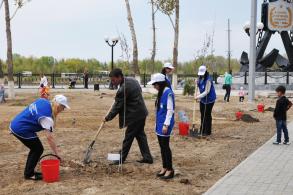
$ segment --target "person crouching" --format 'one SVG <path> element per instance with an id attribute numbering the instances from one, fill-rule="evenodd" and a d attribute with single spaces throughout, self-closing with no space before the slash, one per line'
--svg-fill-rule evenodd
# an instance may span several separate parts
<path id="1" fill-rule="evenodd" d="M 170 136 L 175 122 L 174 118 L 175 100 L 174 94 L 172 90 L 168 86 L 165 75 L 158 73 L 154 75 L 152 80 L 148 84 L 153 85 L 158 92 L 157 100 L 155 104 L 156 108 L 156 126 L 155 128 L 157 136 L 161 151 L 162 161 L 163 166 L 161 170 L 157 173 L 157 177 L 159 177 L 162 179 L 170 179 L 174 177 L 174 172 L 172 164 L 172 153 L 169 145 L 170 141 Z"/>
<path id="2" fill-rule="evenodd" d="M 42 174 L 38 172 L 35 172 L 35 168 L 42 154 L 44 149 L 42 144 L 40 140 L 37 135 L 37 132 L 44 130 L 46 130 L 46 136 L 50 147 L 54 153 L 56 155 L 60 157 L 57 148 L 53 135 L 54 129 L 54 123 L 58 114 L 64 110 L 65 108 L 69 108 L 66 96 L 60 95 L 56 95 L 52 103 L 48 100 L 43 98 L 39 98 L 27 107 L 11 121 L 10 126 L 10 131 L 12 135 L 13 135 L 28 148 L 31 150 L 28 155 L 24 173 L 24 178 L 30 180 L 42 180 Z"/>

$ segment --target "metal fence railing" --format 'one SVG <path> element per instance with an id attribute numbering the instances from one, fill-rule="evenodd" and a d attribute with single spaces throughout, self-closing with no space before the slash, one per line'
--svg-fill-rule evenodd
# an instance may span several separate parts
<path id="1" fill-rule="evenodd" d="M 256 72 L 255 75 L 255 83 L 258 85 L 279 84 L 284 84 L 288 85 L 293 82 L 293 72 Z M 233 83 L 248 85 L 249 74 L 248 72 L 242 72 L 234 74 L 233 75 Z"/>
<path id="2" fill-rule="evenodd" d="M 45 74 L 51 87 L 54 88 L 57 86 L 65 86 L 69 85 L 70 81 L 70 79 L 74 79 L 76 81 L 76 85 L 84 85 L 84 78 L 83 74 L 77 73 L 75 74 L 71 73 L 67 75 L 65 74 L 56 73 L 54 74 Z M 35 87 L 39 86 L 40 80 L 41 78 L 39 74 L 35 74 L 25 75 L 21 73 L 17 73 L 13 75 L 15 83 L 18 87 L 18 88 L 27 87 L 27 86 L 31 87 Z M 109 87 L 110 80 L 107 74 L 89 74 L 88 77 L 88 85 L 92 85 L 99 84 L 102 88 L 105 87 L 105 88 Z M 198 76 L 195 74 L 178 74 L 178 85 L 180 86 L 187 82 L 186 81 L 195 79 Z M 140 74 L 141 83 L 145 88 L 147 84 L 150 80 L 151 80 L 151 74 Z M 218 74 L 213 72 L 212 77 L 216 84 L 217 82 Z M 8 78 L 8 74 L 4 74 L 4 79 L 7 83 Z M 127 76 L 134 77 L 134 75 L 125 75 Z"/>
<path id="3" fill-rule="evenodd" d="M 60 74 L 55 73 L 57 74 L 45 74 L 51 87 L 55 89 L 55 86 L 64 86 L 69 85 L 70 81 L 70 79 L 74 79 L 76 81 L 76 85 L 84 85 L 84 79 L 83 74 L 70 74 L 70 76 L 65 76 L 59 73 Z M 17 84 L 18 88 L 20 88 L 24 86 L 39 86 L 40 80 L 40 75 L 38 74 L 24 75 L 22 73 L 18 73 L 13 75 L 15 83 Z M 89 74 L 88 80 L 88 84 L 91 85 L 97 84 L 102 85 L 109 86 L 109 82 L 110 82 L 108 75 L 96 74 Z M 4 80 L 7 81 L 8 79 L 8 75 L 4 73 Z"/>
<path id="4" fill-rule="evenodd" d="M 281 84 L 286 84 L 288 85 L 293 82 L 293 72 L 257 72 L 255 76 L 255 81 L 257 85 Z M 69 77 L 63 74 L 57 73 L 55 74 L 45 74 L 52 88 L 55 88 L 55 86 L 67 86 L 70 82 L 70 78 L 76 79 L 76 85 L 84 85 L 84 79 L 83 74 L 78 73 L 74 74 L 71 73 Z M 14 80 L 18 87 L 21 88 L 25 86 L 38 86 L 40 81 L 40 74 L 23 75 L 22 73 L 18 73 L 13 75 L 14 76 Z M 110 86 L 109 85 L 110 80 L 107 74 L 89 74 L 88 84 L 91 85 L 99 84 L 102 88 Z M 233 74 L 233 83 L 237 84 L 241 84 L 248 85 L 249 74 L 248 72 L 241 72 Z M 197 74 L 177 74 L 178 87 L 183 86 L 189 81 L 193 80 L 197 78 Z M 151 74 L 141 74 L 140 77 L 142 86 L 146 86 L 151 79 Z M 224 75 L 220 76 L 216 73 L 212 73 L 211 75 L 215 84 L 223 83 Z M 7 82 L 7 74 L 4 74 L 5 79 Z M 134 77 L 134 75 L 125 75 L 127 76 Z"/>

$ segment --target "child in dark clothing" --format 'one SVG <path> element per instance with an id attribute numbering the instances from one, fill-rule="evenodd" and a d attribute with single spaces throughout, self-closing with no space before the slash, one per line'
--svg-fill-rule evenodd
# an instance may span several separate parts
<path id="1" fill-rule="evenodd" d="M 287 126 L 286 122 L 287 120 L 287 111 L 291 108 L 292 104 L 292 102 L 288 100 L 289 99 L 285 96 L 286 90 L 287 89 L 283 86 L 280 86 L 276 88 L 276 92 L 278 97 L 278 99 L 276 103 L 276 107 L 274 113 L 274 117 L 276 121 L 277 133 L 277 139 L 273 144 L 277 145 L 281 144 L 281 138 L 282 130 L 284 133 L 284 139 L 285 137 L 283 144 L 288 145 L 289 143 L 289 138 Z"/>

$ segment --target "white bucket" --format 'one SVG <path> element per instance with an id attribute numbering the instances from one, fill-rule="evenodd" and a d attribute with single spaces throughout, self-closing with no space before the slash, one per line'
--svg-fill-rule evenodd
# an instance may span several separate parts
<path id="1" fill-rule="evenodd" d="M 120 159 L 120 154 L 116 154 L 108 153 L 108 155 L 107 159 L 110 161 L 119 161 Z"/>

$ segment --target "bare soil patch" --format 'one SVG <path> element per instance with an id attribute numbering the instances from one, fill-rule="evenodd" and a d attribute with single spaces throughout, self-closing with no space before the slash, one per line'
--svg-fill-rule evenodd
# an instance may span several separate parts
<path id="1" fill-rule="evenodd" d="M 156 178 L 155 173 L 161 168 L 161 160 L 159 147 L 154 130 L 154 101 L 151 94 L 145 94 L 149 115 L 145 129 L 148 139 L 150 148 L 155 161 L 153 165 L 142 165 L 136 162 L 141 156 L 136 141 L 134 142 L 126 163 L 123 167 L 123 173 L 119 173 L 116 166 L 109 166 L 106 157 L 109 152 L 118 151 L 121 147 L 123 136 L 123 130 L 119 129 L 117 119 L 106 124 L 95 145 L 95 149 L 92 156 L 93 161 L 88 167 L 80 164 L 85 151 L 108 108 L 111 104 L 114 96 L 113 92 L 106 91 L 102 98 L 96 92 L 73 92 L 67 94 L 72 109 L 61 114 L 57 121 L 56 135 L 63 160 L 60 173 L 61 177 L 60 182 L 49 184 L 42 182 L 25 181 L 22 176 L 28 150 L 10 134 L 8 129 L 10 120 L 26 106 L 37 97 L 32 94 L 18 94 L 17 100 L 0 105 L 0 194 L 27 194 L 31 195 L 44 194 L 172 194 L 202 194 L 219 179 L 236 166 L 250 154 L 269 139 L 274 134 L 275 128 L 272 112 L 258 113 L 254 110 L 258 104 L 238 103 L 238 98 L 232 98 L 231 103 L 224 103 L 221 96 L 214 108 L 213 135 L 206 139 L 196 139 L 189 137 L 178 136 L 178 124 L 174 130 L 174 135 L 171 140 L 171 146 L 173 154 L 174 166 L 178 175 L 171 181 L 162 181 Z M 193 105 L 191 97 L 176 96 L 176 110 L 185 110 L 191 119 Z M 260 122 L 250 123 L 235 120 L 235 113 L 240 110 L 260 120 Z M 259 100 L 267 106 L 274 107 L 275 99 L 263 99 Z M 50 153 L 45 137 L 41 132 L 39 135 L 45 147 L 45 153 Z M 199 126 L 199 111 L 197 107 L 197 126 Z"/>

